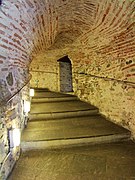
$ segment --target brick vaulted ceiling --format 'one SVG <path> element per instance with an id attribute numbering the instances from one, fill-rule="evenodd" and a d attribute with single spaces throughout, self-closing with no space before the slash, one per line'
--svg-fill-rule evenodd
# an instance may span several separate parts
<path id="1" fill-rule="evenodd" d="M 6 79 L 8 70 L 12 72 L 14 78 L 16 78 L 14 74 L 25 77 L 26 69 L 29 65 L 30 61 L 42 51 L 51 51 L 56 50 L 60 52 L 59 50 L 64 48 L 68 49 L 68 51 L 74 47 L 86 46 L 90 51 L 101 55 L 99 56 L 114 54 L 118 57 L 122 58 L 126 56 L 126 58 L 134 57 L 135 53 L 135 15 L 135 0 L 9 0 L 3 0 L 0 9 L 0 52 L 1 50 L 0 59 L 0 65 L 1 75 L 0 79 L 4 85 L 3 79 Z"/>

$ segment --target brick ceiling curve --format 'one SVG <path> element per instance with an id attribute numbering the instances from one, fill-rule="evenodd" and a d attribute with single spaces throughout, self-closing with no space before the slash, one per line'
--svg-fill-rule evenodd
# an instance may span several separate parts
<path id="1" fill-rule="evenodd" d="M 87 56 L 88 61 L 92 61 L 91 57 L 97 57 L 96 62 L 97 64 L 102 61 L 110 59 L 118 58 L 118 62 L 124 60 L 122 59 L 135 57 L 135 15 L 135 0 L 15 0 L 3 0 L 0 6 L 0 65 L 1 75 L 0 80 L 2 85 L 9 76 L 8 72 L 13 75 L 14 79 L 17 77 L 23 81 L 27 78 L 28 71 L 25 70 L 29 68 L 30 63 L 33 58 L 41 53 L 46 53 L 46 58 L 47 60 L 47 55 L 53 57 L 55 61 L 65 55 L 70 54 L 71 50 L 75 57 L 76 52 L 83 54 L 82 50 L 90 53 Z M 12 90 L 12 88 L 9 83 L 8 88 Z"/>
<path id="2" fill-rule="evenodd" d="M 3 20 L 6 20 L 1 22 L 0 29 L 3 37 L 1 46 L 6 46 L 6 42 L 9 45 L 7 54 L 17 59 L 21 59 L 23 64 L 23 61 L 25 61 L 26 65 L 29 58 L 37 55 L 40 51 L 48 49 L 58 49 L 69 46 L 75 42 L 90 46 L 93 49 L 96 45 L 96 50 L 98 50 L 98 46 L 103 43 L 107 45 L 113 38 L 117 32 L 119 33 L 134 25 L 133 21 L 135 14 L 133 11 L 135 5 L 135 1 L 131 0 L 127 1 L 123 0 L 122 1 L 118 0 L 67 0 L 18 0 L 16 1 L 12 0 L 10 1 L 6 0 L 2 3 L 0 14 Z"/>

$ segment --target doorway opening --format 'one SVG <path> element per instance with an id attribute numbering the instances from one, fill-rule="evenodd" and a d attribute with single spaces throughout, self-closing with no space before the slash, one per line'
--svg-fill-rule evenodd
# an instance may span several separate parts
<path id="1" fill-rule="evenodd" d="M 73 92 L 72 79 L 72 65 L 70 59 L 69 60 L 68 56 L 65 56 L 56 61 L 60 62 L 59 63 L 59 88 L 60 92 Z"/>

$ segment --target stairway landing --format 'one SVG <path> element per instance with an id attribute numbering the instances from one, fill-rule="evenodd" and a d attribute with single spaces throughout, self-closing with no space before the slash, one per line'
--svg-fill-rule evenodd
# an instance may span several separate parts
<path id="1" fill-rule="evenodd" d="M 125 142 L 121 142 L 105 144 L 100 144 L 92 146 L 73 147 L 69 148 L 61 149 L 56 149 L 29 151 L 23 152 L 12 173 L 8 180 L 67 180 L 135 180 L 135 145 L 132 141 Z"/>

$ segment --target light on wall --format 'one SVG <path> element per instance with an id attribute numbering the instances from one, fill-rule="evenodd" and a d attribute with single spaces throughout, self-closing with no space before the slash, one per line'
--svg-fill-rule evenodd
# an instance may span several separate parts
<path id="1" fill-rule="evenodd" d="M 11 149 L 12 148 L 16 147 L 20 145 L 21 134 L 20 129 L 12 129 L 9 131 L 10 145 Z"/>
<path id="2" fill-rule="evenodd" d="M 28 101 L 24 101 L 24 112 L 27 114 L 30 110 L 30 102 Z"/>
<path id="3" fill-rule="evenodd" d="M 34 89 L 30 89 L 30 96 L 33 97 L 34 95 Z"/>

